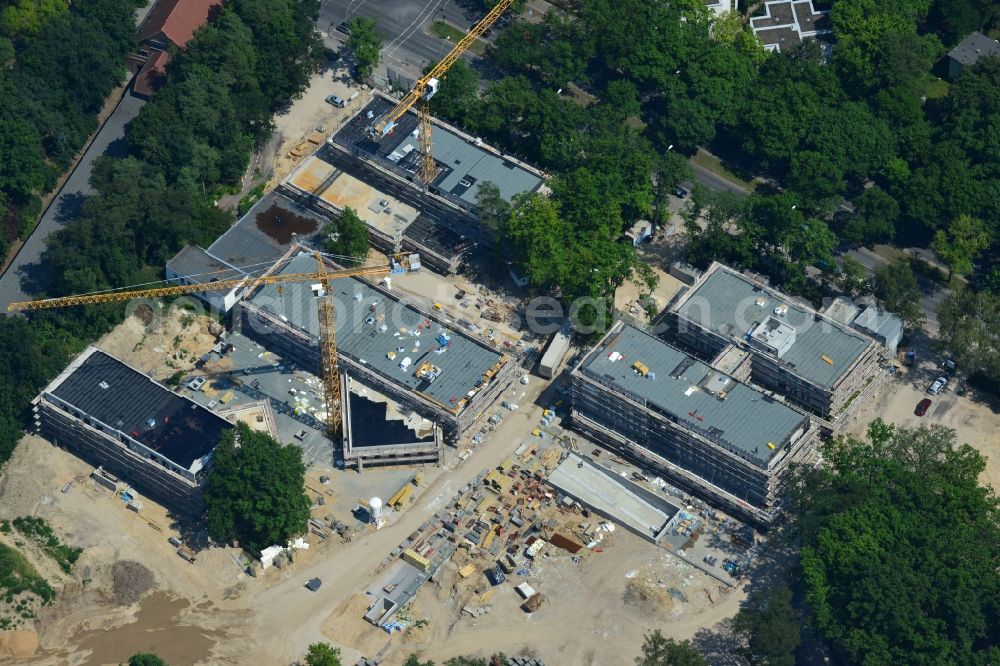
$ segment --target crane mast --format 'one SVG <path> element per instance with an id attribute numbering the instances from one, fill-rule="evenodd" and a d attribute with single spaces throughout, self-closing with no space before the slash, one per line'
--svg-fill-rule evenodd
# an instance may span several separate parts
<path id="1" fill-rule="evenodd" d="M 376 141 L 380 140 L 390 133 L 403 115 L 419 102 L 423 102 L 420 112 L 420 129 L 419 136 L 422 159 L 420 171 L 420 180 L 427 186 L 438 172 L 431 153 L 431 123 L 428 103 L 431 97 L 437 92 L 441 79 L 451 67 L 474 42 L 482 36 L 511 5 L 514 0 L 500 0 L 483 19 L 476 24 L 430 72 L 418 79 L 411 90 L 398 102 L 394 108 L 371 125 L 368 130 L 369 138 Z"/>
<path id="2" fill-rule="evenodd" d="M 154 298 L 243 288 L 246 294 L 258 286 L 276 284 L 280 289 L 283 284 L 309 282 L 314 284 L 313 290 L 316 295 L 320 326 L 321 369 L 327 413 L 326 428 L 331 440 L 338 435 L 342 419 L 341 389 L 337 360 L 336 331 L 330 281 L 342 278 L 386 275 L 392 271 L 389 265 L 380 265 L 341 269 L 329 269 L 320 253 L 316 252 L 317 268 L 315 272 L 280 274 L 219 280 L 201 283 L 137 289 L 117 289 L 87 294 L 11 303 L 8 307 L 9 312 L 45 309 L 78 305 L 119 302 L 137 298 Z"/>

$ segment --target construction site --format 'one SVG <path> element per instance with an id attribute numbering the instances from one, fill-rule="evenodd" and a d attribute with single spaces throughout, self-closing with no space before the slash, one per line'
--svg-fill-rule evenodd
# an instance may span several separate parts
<path id="1" fill-rule="evenodd" d="M 337 314 L 335 321 L 340 371 L 368 385 L 441 425 L 448 440 L 456 441 L 514 380 L 516 372 L 510 357 L 490 345 L 441 319 L 437 314 L 422 311 L 400 299 L 391 291 L 392 275 L 378 285 L 352 278 L 334 283 L 332 296 Z M 234 329 L 284 357 L 318 374 L 321 363 L 320 322 L 312 289 L 309 284 L 293 283 L 281 286 L 264 286 L 238 304 L 233 316 Z M 316 264 L 313 255 L 294 252 L 273 271 L 276 275 L 308 272 Z"/>
<path id="2" fill-rule="evenodd" d="M 700 612 L 737 595 L 738 580 L 752 563 L 753 540 L 739 543 L 731 520 L 702 504 L 692 506 L 680 490 L 658 478 L 650 480 L 616 455 L 602 461 L 602 450 L 576 451 L 590 446 L 544 416 L 549 425 L 537 428 L 495 468 L 482 471 L 378 562 L 369 583 L 343 602 L 324 625 L 324 633 L 336 642 L 353 644 L 365 653 L 392 656 L 392 652 L 378 650 L 387 635 L 401 634 L 406 645 L 433 649 L 424 656 L 442 657 L 461 653 L 444 651 L 440 648 L 468 631 L 487 647 L 494 635 L 507 635 L 515 650 L 521 644 L 510 636 L 539 622 L 550 624 L 571 613 L 581 594 L 620 601 L 627 613 L 646 613 L 656 622 L 687 612 Z M 610 583 L 591 579 L 590 572 L 604 569 L 622 557 L 626 558 L 612 594 L 594 587 Z M 530 654 L 548 661 L 553 657 L 534 650 Z"/>
<path id="3" fill-rule="evenodd" d="M 223 431 L 232 427 L 228 421 L 152 380 L 121 361 L 93 347 L 89 347 L 74 360 L 67 369 L 48 385 L 34 402 L 35 428 L 53 442 L 76 452 L 84 459 L 114 474 L 97 474 L 109 487 L 116 488 L 119 475 L 140 486 L 144 493 L 172 507 L 194 514 L 201 510 L 200 491 L 211 454 Z"/>
<path id="4" fill-rule="evenodd" d="M 753 531 L 730 517 L 770 511 L 784 465 L 807 449 L 813 432 L 807 417 L 773 408 L 773 431 L 751 447 L 726 449 L 725 470 L 694 483 L 675 466 L 654 464 L 607 426 L 564 430 L 561 423 L 599 417 L 577 407 L 587 390 L 558 378 L 574 337 L 567 327 L 551 341 L 520 328 L 520 300 L 459 277 L 464 261 L 494 241 L 476 218 L 477 191 L 492 182 L 506 202 L 522 192 L 546 192 L 545 174 L 428 115 L 426 103 L 450 64 L 511 2 L 504 0 L 400 101 L 375 93 L 329 134 L 317 128 L 292 147 L 288 173 L 211 245 L 186 247 L 165 266 L 169 285 L 52 299 L 39 307 L 193 295 L 209 306 L 209 315 L 182 298 L 168 308 L 137 311 L 60 375 L 36 400 L 37 432 L 79 459 L 33 436 L 10 465 L 36 472 L 0 486 L 0 514 L 47 516 L 67 541 L 84 549 L 79 573 L 62 579 L 70 598 L 32 628 L 35 644 L 18 649 L 42 663 L 117 664 L 131 651 L 154 651 L 176 663 L 290 663 L 312 642 L 328 640 L 339 647 L 345 664 L 395 664 L 412 652 L 434 660 L 503 650 L 517 666 L 620 663 L 630 660 L 645 633 L 670 622 L 672 636 L 685 637 L 734 613 L 742 597 L 741 580 L 760 554 Z M 303 534 L 259 552 L 209 542 L 203 530 L 186 528 L 178 515 L 199 510 L 199 490 L 221 433 L 239 421 L 303 452 L 310 517 Z M 354 269 L 316 252 L 330 223 L 349 207 L 358 212 L 376 249 Z M 721 401 L 731 389 L 691 371 L 684 376 Z M 650 352 L 640 366 L 643 381 L 653 381 L 663 359 Z M 591 395 L 608 404 L 633 396 L 624 373 L 612 396 Z M 594 380 L 597 353 L 573 369 Z M 708 505 L 704 489 L 719 483 L 724 501 Z M 744 473 L 749 490 L 735 491 L 731 478 Z M 538 356 L 543 380 L 528 377 Z"/>
<path id="5" fill-rule="evenodd" d="M 705 364 L 649 334 L 620 321 L 572 368 L 573 428 L 660 471 L 672 481 L 741 518 L 765 526 L 775 518 L 783 492 L 784 476 L 792 463 L 812 460 L 819 431 L 808 415 L 770 397 Z"/>

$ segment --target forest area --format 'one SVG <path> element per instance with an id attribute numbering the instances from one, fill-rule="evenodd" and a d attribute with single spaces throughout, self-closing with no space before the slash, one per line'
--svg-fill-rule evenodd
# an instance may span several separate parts
<path id="1" fill-rule="evenodd" d="M 213 200 L 223 188 L 241 178 L 253 148 L 270 134 L 273 115 L 301 92 L 321 61 L 322 47 L 314 28 L 319 3 L 313 0 L 233 0 L 171 60 L 165 84 L 127 129 L 128 157 L 99 159 L 91 180 L 97 193 L 86 200 L 78 217 L 52 236 L 42 261 L 51 273 L 50 295 L 78 293 L 160 279 L 165 261 L 186 244 L 212 240 L 232 223 L 232 215 L 214 207 Z M 95 115 L 110 90 L 123 79 L 123 56 L 134 47 L 134 4 L 81 0 L 68 9 L 52 3 L 21 2 L 0 8 L 0 57 L 8 59 L 0 72 L 0 154 L 0 200 L 7 199 L 8 217 L 24 220 L 95 126 Z M 0 461 L 6 461 L 20 437 L 32 397 L 68 362 L 70 356 L 121 320 L 122 307 L 97 306 L 0 319 Z"/>
<path id="2" fill-rule="evenodd" d="M 28 236 L 42 211 L 42 195 L 50 191 L 97 125 L 97 115 L 112 89 L 125 78 L 124 56 L 134 47 L 134 14 L 139 1 L 88 0 L 71 4 L 66 0 L 0 0 L 0 156 L 0 220 L 0 256 L 6 255 L 12 240 Z"/>

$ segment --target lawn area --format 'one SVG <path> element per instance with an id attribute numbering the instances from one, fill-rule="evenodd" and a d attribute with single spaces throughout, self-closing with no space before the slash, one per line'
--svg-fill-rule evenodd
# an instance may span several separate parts
<path id="1" fill-rule="evenodd" d="M 756 186 L 755 182 L 744 180 L 726 168 L 717 157 L 708 153 L 703 150 L 699 150 L 689 161 L 712 172 L 717 175 L 741 185 L 752 193 Z"/>
<path id="2" fill-rule="evenodd" d="M 949 92 L 949 83 L 939 78 L 929 76 L 924 88 L 924 93 L 928 99 L 936 99 L 946 97 Z"/>
<path id="3" fill-rule="evenodd" d="M 455 43 L 459 41 L 465 36 L 465 32 L 443 21 L 435 21 L 430 28 L 430 33 L 434 36 Z M 488 44 L 478 39 L 473 42 L 468 49 L 480 56 L 484 55 Z"/>

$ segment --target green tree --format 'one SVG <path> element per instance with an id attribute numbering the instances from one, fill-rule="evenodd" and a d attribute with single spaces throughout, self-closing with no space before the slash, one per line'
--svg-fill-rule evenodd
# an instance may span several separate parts
<path id="1" fill-rule="evenodd" d="M 893 197 L 877 186 L 874 186 L 865 190 L 856 202 L 856 213 L 848 218 L 841 231 L 841 235 L 850 242 L 865 244 L 888 241 L 895 235 L 895 224 L 899 214 L 899 205 Z"/>
<path id="2" fill-rule="evenodd" d="M 479 186 L 476 193 L 476 211 L 481 223 L 493 233 L 499 235 L 503 233 L 505 227 L 511 211 L 511 205 L 502 197 L 498 186 L 490 181 L 483 181 Z"/>
<path id="3" fill-rule="evenodd" d="M 1000 382 L 1000 297 L 997 292 L 986 290 L 977 292 L 965 287 L 951 294 L 941 303 L 938 312 L 941 345 L 950 353 L 957 363 L 969 373 L 981 372 Z"/>
<path id="4" fill-rule="evenodd" d="M 334 648 L 325 643 L 314 643 L 309 646 L 305 659 L 307 666 L 341 666 L 340 652 L 339 648 Z"/>
<path id="5" fill-rule="evenodd" d="M 47 183 L 48 169 L 44 162 L 44 156 L 41 140 L 34 127 L 26 121 L 11 119 L 0 119 L 0 155 L 4 156 L 0 163 L 0 190 L 10 194 L 13 201 L 24 202 L 33 193 L 42 189 Z"/>
<path id="6" fill-rule="evenodd" d="M 129 658 L 128 666 L 167 666 L 167 663 L 163 659 L 156 655 L 151 653 L 138 653 Z"/>
<path id="7" fill-rule="evenodd" d="M 65 12 L 69 6 L 66 0 L 15 0 L 0 9 L 0 33 L 21 38 L 37 33 L 47 21 Z"/>
<path id="8" fill-rule="evenodd" d="M 418 658 L 416 654 L 410 654 L 406 661 L 403 664 L 403 666 L 435 666 L 435 664 L 432 660 L 422 661 Z"/>
<path id="9" fill-rule="evenodd" d="M 869 283 L 867 273 L 863 265 L 849 256 L 844 256 L 841 261 L 839 273 L 837 277 L 837 286 L 849 297 L 854 297 L 867 292 Z"/>
<path id="10" fill-rule="evenodd" d="M 557 204 L 550 198 L 531 193 L 523 193 L 515 197 L 507 227 L 507 236 L 516 261 L 534 288 L 549 289 L 559 285 L 566 274 L 569 261 L 569 243 L 570 230 L 559 214 Z"/>
<path id="11" fill-rule="evenodd" d="M 266 433 L 256 432 L 241 423 L 224 433 L 213 455 L 213 463 L 205 487 L 206 525 L 210 536 L 217 542 L 239 541 L 244 545 L 258 551 L 272 545 L 285 543 L 290 538 L 305 531 L 309 516 L 309 499 L 303 492 L 305 471 L 301 449 L 295 446 L 282 446 Z"/>
<path id="12" fill-rule="evenodd" d="M 690 641 L 677 641 L 663 636 L 659 629 L 645 636 L 641 655 L 635 658 L 635 665 L 640 666 L 707 666 L 708 662 L 692 645 Z"/>
<path id="13" fill-rule="evenodd" d="M 349 20 L 348 25 L 350 35 L 347 42 L 347 46 L 354 54 L 359 79 L 364 80 L 370 77 L 379 62 L 382 39 L 376 28 L 378 22 L 373 18 L 359 17 Z"/>
<path id="14" fill-rule="evenodd" d="M 926 665 L 948 663 L 987 664 L 1000 655 L 1000 636 L 994 631 L 1000 621 L 1000 518 L 1000 507 L 992 489 L 977 485 L 986 463 L 982 455 L 967 445 L 957 443 L 955 431 L 939 425 L 910 429 L 875 420 L 870 426 L 865 440 L 842 436 L 821 446 L 825 465 L 799 468 L 797 482 L 789 484 L 794 524 L 801 547 L 800 575 L 812 621 L 849 663 Z"/>
<path id="15" fill-rule="evenodd" d="M 900 259 L 877 269 L 874 278 L 874 292 L 877 298 L 882 301 L 886 308 L 902 318 L 908 326 L 920 325 L 925 318 L 919 303 L 921 292 L 917 279 L 909 263 Z"/>
<path id="16" fill-rule="evenodd" d="M 327 227 L 322 244 L 323 251 L 331 254 L 354 259 L 356 264 L 361 265 L 365 263 L 369 248 L 369 241 L 366 226 L 352 207 L 346 207 L 340 217 L 333 220 Z"/>
<path id="17" fill-rule="evenodd" d="M 791 161 L 791 171 L 788 181 L 790 187 L 813 202 L 819 202 L 842 191 L 845 185 L 844 170 L 825 153 L 811 150 L 803 150 L 792 156 Z"/>
<path id="18" fill-rule="evenodd" d="M 746 603 L 733 620 L 733 631 L 745 644 L 743 652 L 749 664 L 761 664 L 769 666 L 795 666 L 795 651 L 801 642 L 800 633 L 801 619 L 799 611 L 792 606 L 792 592 L 786 584 L 781 583 L 770 589 L 756 591 L 750 595 Z"/>
<path id="19" fill-rule="evenodd" d="M 967 215 L 961 215 L 945 230 L 941 230 L 936 233 L 931 247 L 949 267 L 949 280 L 952 274 L 965 275 L 973 271 L 973 260 L 990 245 L 990 237 L 982 221 Z"/>
<path id="20" fill-rule="evenodd" d="M 478 91 L 478 74 L 467 63 L 464 59 L 459 59 L 450 68 L 441 82 L 437 93 L 431 98 L 430 105 L 434 115 L 458 121 L 463 121 L 477 101 Z M 433 68 L 429 65 L 426 72 Z"/>

